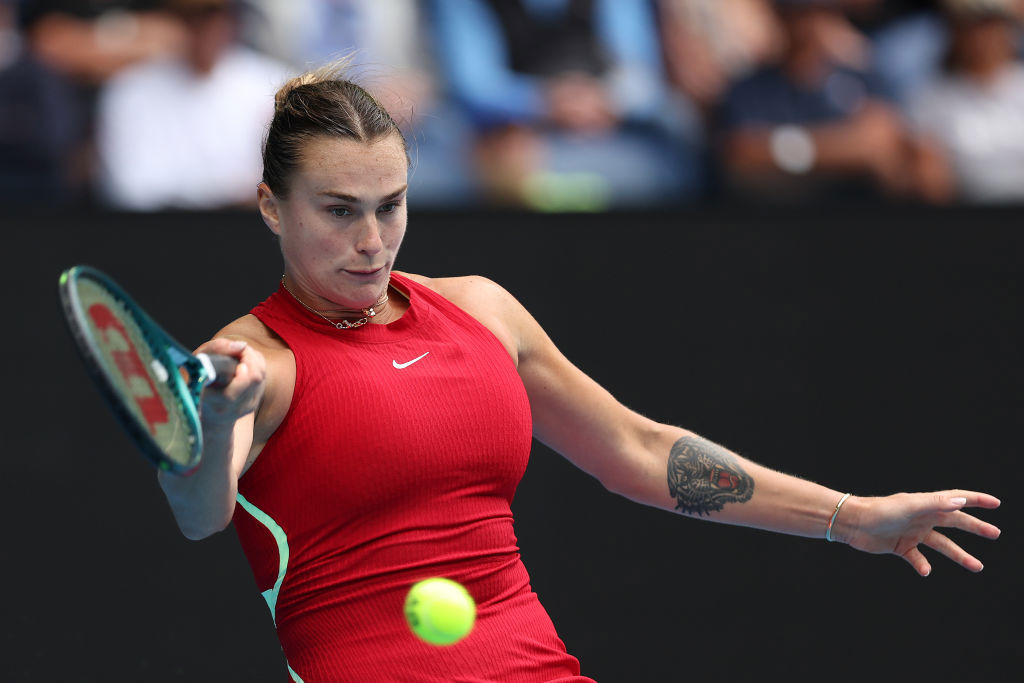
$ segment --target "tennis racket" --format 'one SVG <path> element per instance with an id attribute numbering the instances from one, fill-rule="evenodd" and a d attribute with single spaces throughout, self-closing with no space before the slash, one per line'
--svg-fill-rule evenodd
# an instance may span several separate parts
<path id="1" fill-rule="evenodd" d="M 79 265 L 64 271 L 60 276 L 59 289 L 65 322 L 88 372 L 120 423 L 144 455 L 160 469 L 186 476 L 198 466 L 203 447 L 199 411 L 201 391 L 205 385 L 224 386 L 233 376 L 238 360 L 228 356 L 200 354 L 194 355 L 160 328 L 111 278 L 91 267 Z"/>

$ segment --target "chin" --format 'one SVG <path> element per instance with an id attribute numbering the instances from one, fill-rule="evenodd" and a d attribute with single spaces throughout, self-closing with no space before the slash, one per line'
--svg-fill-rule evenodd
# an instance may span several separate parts
<path id="1" fill-rule="evenodd" d="M 368 283 L 362 286 L 350 289 L 338 293 L 339 295 L 338 303 L 343 306 L 354 308 L 366 308 L 375 305 L 380 297 L 385 291 L 387 279 L 386 278 L 379 282 Z"/>

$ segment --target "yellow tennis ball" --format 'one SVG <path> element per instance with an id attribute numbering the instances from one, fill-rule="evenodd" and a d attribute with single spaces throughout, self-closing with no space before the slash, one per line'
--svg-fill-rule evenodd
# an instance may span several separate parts
<path id="1" fill-rule="evenodd" d="M 476 606 L 474 600 L 462 585 L 446 578 L 435 577 L 420 581 L 412 586 L 407 595 L 404 608 L 406 619 L 413 633 L 426 642 L 435 645 L 450 645 L 460 640 L 468 634 L 474 625 L 476 617 Z"/>

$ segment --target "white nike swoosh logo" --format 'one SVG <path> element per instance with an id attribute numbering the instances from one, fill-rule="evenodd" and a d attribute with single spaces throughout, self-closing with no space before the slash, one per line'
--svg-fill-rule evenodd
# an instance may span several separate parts
<path id="1" fill-rule="evenodd" d="M 397 360 L 393 360 L 393 366 L 397 369 L 404 369 L 420 360 L 430 353 L 429 351 L 416 358 L 407 362 L 399 364 Z"/>

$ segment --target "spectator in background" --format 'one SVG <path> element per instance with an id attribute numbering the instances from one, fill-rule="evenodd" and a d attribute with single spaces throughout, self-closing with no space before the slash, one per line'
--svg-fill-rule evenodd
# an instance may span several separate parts
<path id="1" fill-rule="evenodd" d="M 272 112 L 273 93 L 289 75 L 286 66 L 239 44 L 236 39 L 236 19 L 232 0 L 168 0 L 167 9 L 185 25 L 187 39 L 182 57 L 155 59 L 121 71 L 103 86 L 98 109 L 98 150 L 102 188 L 107 201 L 118 209 L 157 210 L 166 208 L 209 209 L 253 203 L 259 176 L 261 140 Z"/>
<path id="2" fill-rule="evenodd" d="M 61 75 L 70 85 L 74 103 L 65 110 L 64 115 L 74 117 L 73 128 L 77 132 L 71 145 L 64 150 L 68 177 L 76 198 L 86 198 L 93 185 L 95 111 L 98 88 L 109 78 L 123 68 L 142 61 L 178 53 L 183 47 L 184 33 L 179 22 L 158 8 L 158 0 L 22 0 L 20 19 L 32 53 L 37 60 L 49 69 Z"/>
<path id="3" fill-rule="evenodd" d="M 142 61 L 177 54 L 182 47 L 185 36 L 179 22 L 160 9 L 160 0 L 26 0 L 24 18 L 35 54 L 48 66 L 82 83 L 97 85 L 102 83 L 122 68 Z"/>
<path id="4" fill-rule="evenodd" d="M 471 137 L 468 124 L 461 112 L 447 101 L 439 91 L 436 69 L 427 35 L 426 20 L 417 0 L 292 0 L 286 3 L 275 0 L 243 0 L 247 8 L 243 27 L 252 44 L 264 51 L 302 69 L 332 61 L 345 54 L 351 59 L 350 75 L 369 88 L 397 122 L 410 144 L 411 167 L 409 196 L 419 207 L 463 206 L 472 201 L 473 185 L 471 179 Z"/>
<path id="5" fill-rule="evenodd" d="M 911 118 L 922 133 L 935 139 L 941 147 L 952 170 L 958 197 L 969 202 L 1019 202 L 1024 200 L 1024 65 L 1018 55 L 1020 4 L 1013 0 L 944 0 L 943 5 L 951 39 L 944 72 L 918 94 L 909 106 Z"/>
<path id="6" fill-rule="evenodd" d="M 669 81 L 705 111 L 713 109 L 731 83 L 747 75 L 778 55 L 782 41 L 781 30 L 769 0 L 659 0 L 659 27 Z"/>
<path id="7" fill-rule="evenodd" d="M 72 186 L 67 162 L 79 133 L 75 101 L 68 82 L 32 56 L 20 31 L 16 14 L 17 4 L 15 0 L 0 0 L 0 201 L 5 206 L 50 206 L 62 204 L 72 198 Z"/>
<path id="8" fill-rule="evenodd" d="M 930 182 L 935 157 L 912 137 L 889 100 L 884 86 L 870 68 L 870 44 L 848 21 L 836 0 L 774 0 L 785 38 L 781 60 L 736 83 L 726 95 L 720 114 L 722 163 L 734 190 L 752 198 L 778 200 L 856 200 L 883 196 L 896 197 L 940 195 L 943 189 Z"/>
<path id="9" fill-rule="evenodd" d="M 668 90 L 662 70 L 656 23 L 651 6 L 645 2 L 621 2 L 610 0 L 431 0 L 439 63 L 455 100 L 465 109 L 477 130 L 476 157 L 479 180 L 489 201 L 547 209 L 576 209 L 672 202 L 695 195 L 700 186 L 701 171 L 697 149 L 701 133 L 695 109 Z"/>

